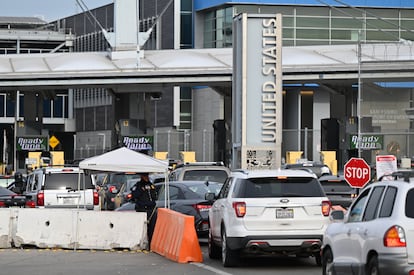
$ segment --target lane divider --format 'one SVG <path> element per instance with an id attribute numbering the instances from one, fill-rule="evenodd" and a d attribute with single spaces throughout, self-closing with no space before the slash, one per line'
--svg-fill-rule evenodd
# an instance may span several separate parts
<path id="1" fill-rule="evenodd" d="M 165 208 L 158 208 L 158 211 L 156 223 L 150 246 L 150 250 L 169 259 L 180 263 L 197 262 L 202 262 L 203 260 L 201 249 L 196 232 L 194 224 L 194 216 L 187 215 Z"/>

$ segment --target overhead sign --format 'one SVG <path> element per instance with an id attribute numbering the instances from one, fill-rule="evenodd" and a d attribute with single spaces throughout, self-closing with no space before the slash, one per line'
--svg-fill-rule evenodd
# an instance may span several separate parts
<path id="1" fill-rule="evenodd" d="M 352 158 L 345 164 L 344 169 L 344 177 L 345 179 L 351 187 L 358 188 L 362 188 L 370 181 L 371 177 L 371 171 L 370 166 L 366 163 L 364 159 L 360 158 Z"/>
<path id="2" fill-rule="evenodd" d="M 361 135 L 358 140 L 358 135 L 350 135 L 350 149 L 360 149 L 358 148 L 365 150 L 379 150 L 383 149 L 384 140 L 384 136 L 382 135 Z"/>
<path id="3" fill-rule="evenodd" d="M 48 150 L 48 141 L 47 137 L 38 136 L 36 137 L 16 137 L 16 150 L 19 151 L 44 151 Z"/>
<path id="4" fill-rule="evenodd" d="M 124 136 L 123 139 L 123 143 L 126 148 L 137 151 L 148 151 L 153 150 L 153 136 Z"/>

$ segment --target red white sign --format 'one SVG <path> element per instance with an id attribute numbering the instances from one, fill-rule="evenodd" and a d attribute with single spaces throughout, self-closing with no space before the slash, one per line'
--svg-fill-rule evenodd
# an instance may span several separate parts
<path id="1" fill-rule="evenodd" d="M 352 158 L 345 164 L 344 169 L 344 177 L 345 179 L 351 187 L 358 188 L 362 188 L 370 181 L 371 175 L 371 171 L 370 166 L 366 163 L 364 159 L 360 158 Z"/>
<path id="2" fill-rule="evenodd" d="M 392 155 L 377 155 L 376 158 L 376 171 L 377 179 L 379 179 L 382 177 L 387 177 L 387 175 L 391 175 L 392 173 L 397 171 L 397 160 L 396 156 Z M 392 179 L 392 178 L 393 177 L 389 178 Z"/>

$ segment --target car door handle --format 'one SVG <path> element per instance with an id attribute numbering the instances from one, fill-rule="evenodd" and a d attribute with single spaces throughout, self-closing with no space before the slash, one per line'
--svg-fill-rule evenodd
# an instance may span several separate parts
<path id="1" fill-rule="evenodd" d="M 348 229 L 347 234 L 349 237 L 351 234 L 351 229 Z"/>

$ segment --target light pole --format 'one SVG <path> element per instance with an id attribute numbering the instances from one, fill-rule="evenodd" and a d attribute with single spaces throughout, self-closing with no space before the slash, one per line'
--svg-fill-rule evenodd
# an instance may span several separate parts
<path id="1" fill-rule="evenodd" d="M 158 127 L 157 126 L 157 103 L 160 99 L 161 101 L 161 95 L 159 94 L 153 94 L 155 95 L 151 95 L 150 100 L 153 101 L 154 101 L 154 128 Z"/>
<path id="2" fill-rule="evenodd" d="M 102 151 L 103 149 L 102 153 L 106 152 L 105 151 L 106 141 L 106 137 L 105 133 L 98 133 L 98 135 L 103 137 L 102 140 Z"/>
<path id="3" fill-rule="evenodd" d="M 357 127 L 358 125 L 357 142 L 358 154 L 358 158 L 361 158 L 361 149 L 362 151 L 361 144 L 361 122 L 362 124 L 361 117 L 361 95 L 362 91 L 361 68 L 361 30 L 359 30 L 358 33 L 358 46 L 357 50 L 358 66 L 358 86 L 357 107 L 357 116 L 358 122 Z"/>

